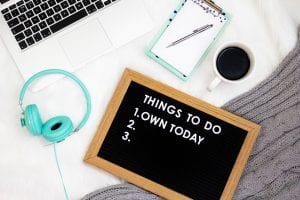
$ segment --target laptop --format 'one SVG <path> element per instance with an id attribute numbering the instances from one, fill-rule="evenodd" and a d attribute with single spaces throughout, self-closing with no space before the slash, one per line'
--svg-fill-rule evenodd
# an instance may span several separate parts
<path id="1" fill-rule="evenodd" d="M 0 0 L 0 34 L 24 79 L 26 80 L 35 73 L 39 71 L 51 68 L 58 68 L 72 72 L 81 67 L 91 60 L 121 46 L 151 30 L 152 26 L 152 21 L 144 5 L 143 1 L 139 0 Z M 60 77 L 53 77 L 44 79 L 34 86 L 33 91 L 41 89 L 58 79 Z"/>

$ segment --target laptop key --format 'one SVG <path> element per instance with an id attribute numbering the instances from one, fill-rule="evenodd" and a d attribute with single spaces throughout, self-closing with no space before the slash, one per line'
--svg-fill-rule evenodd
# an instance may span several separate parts
<path id="1" fill-rule="evenodd" d="M 26 16 L 29 18 L 31 18 L 34 14 L 31 10 L 27 12 L 26 11 Z"/>
<path id="2" fill-rule="evenodd" d="M 93 4 L 91 5 L 86 8 L 89 14 L 90 14 L 96 11 L 97 10 L 95 6 Z"/>
<path id="3" fill-rule="evenodd" d="M 76 3 L 75 5 L 78 11 L 79 10 L 82 8 L 83 8 L 83 4 L 80 2 Z"/>
<path id="4" fill-rule="evenodd" d="M 53 7 L 54 11 L 57 12 L 61 11 L 61 9 L 60 5 L 57 5 Z"/>
<path id="5" fill-rule="evenodd" d="M 12 10 L 16 8 L 16 4 L 14 4 L 8 7 L 10 8 L 8 9 Z"/>
<path id="6" fill-rule="evenodd" d="M 34 7 L 34 4 L 32 2 L 28 2 L 26 5 L 27 9 L 30 9 Z"/>
<path id="7" fill-rule="evenodd" d="M 71 5 L 77 2 L 75 1 L 77 0 L 68 0 L 69 4 Z"/>
<path id="8" fill-rule="evenodd" d="M 105 7 L 106 6 L 110 4 L 111 2 L 111 0 L 108 0 L 104 2 Z"/>
<path id="9" fill-rule="evenodd" d="M 16 8 L 15 10 L 12 10 L 11 13 L 13 17 L 17 17 L 15 16 L 19 15 L 19 12 Z"/>
<path id="10" fill-rule="evenodd" d="M 48 4 L 47 3 L 43 3 L 43 5 L 42 3 L 40 7 L 43 9 L 41 10 L 45 10 L 49 8 Z"/>
<path id="11" fill-rule="evenodd" d="M 6 8 L 2 10 L 1 13 L 4 14 L 8 12 L 9 10 L 10 9 Z"/>
<path id="12" fill-rule="evenodd" d="M 3 4 L 9 1 L 10 0 L 0 0 L 0 3 Z"/>
<path id="13" fill-rule="evenodd" d="M 20 24 L 18 25 L 12 29 L 11 30 L 14 35 L 24 30 L 25 28 L 26 27 L 22 24 Z"/>
<path id="14" fill-rule="evenodd" d="M 84 5 L 85 6 L 89 6 L 87 5 L 91 4 L 90 0 L 84 0 L 82 1 Z"/>
<path id="15" fill-rule="evenodd" d="M 10 13 L 8 13 L 4 15 L 5 20 L 7 21 L 11 19 L 12 19 L 12 17 Z"/>
<path id="16" fill-rule="evenodd" d="M 24 31 L 26 37 L 30 36 L 31 34 L 32 36 L 32 31 L 29 29 L 28 29 Z"/>
<path id="17" fill-rule="evenodd" d="M 67 8 L 69 6 L 67 2 L 68 1 L 65 1 L 60 4 L 63 9 Z"/>
<path id="18" fill-rule="evenodd" d="M 31 26 L 32 26 L 32 22 L 29 20 L 28 20 L 24 22 L 25 27 L 27 28 Z"/>
<path id="19" fill-rule="evenodd" d="M 43 39 L 42 38 L 42 37 L 40 33 L 37 33 L 33 35 L 33 37 L 35 40 L 37 42 Z"/>
<path id="20" fill-rule="evenodd" d="M 23 49 L 27 48 L 27 45 L 25 41 L 21 41 L 19 44 L 20 48 Z"/>
<path id="21" fill-rule="evenodd" d="M 19 8 L 20 13 L 23 13 L 28 10 L 26 9 L 25 5 L 21 5 Z"/>
<path id="22" fill-rule="evenodd" d="M 23 40 L 25 37 L 25 36 L 22 32 L 18 34 L 15 36 L 15 38 L 18 42 L 19 41 Z"/>
<path id="23" fill-rule="evenodd" d="M 40 21 L 38 17 L 39 16 L 35 16 L 31 19 L 33 23 L 34 24 L 35 24 L 39 22 Z"/>
<path id="24" fill-rule="evenodd" d="M 54 23 L 54 21 L 52 17 L 51 17 L 47 19 L 46 20 L 47 24 L 50 25 Z"/>
<path id="25" fill-rule="evenodd" d="M 75 12 L 76 10 L 77 9 L 73 6 L 72 6 L 68 8 L 68 10 L 70 13 L 71 14 Z"/>
<path id="26" fill-rule="evenodd" d="M 35 25 L 32 27 L 32 31 L 35 33 L 39 31 L 40 30 L 38 26 L 39 25 Z"/>
<path id="27" fill-rule="evenodd" d="M 47 36 L 51 35 L 51 31 L 47 28 L 43 30 L 42 29 L 41 34 L 43 37 L 44 38 L 49 37 Z"/>
<path id="28" fill-rule="evenodd" d="M 54 13 L 53 9 L 51 8 L 46 11 L 46 12 L 48 16 L 52 16 Z"/>
<path id="29" fill-rule="evenodd" d="M 34 44 L 35 42 L 33 38 L 31 37 L 30 37 L 26 39 L 26 41 L 29 46 Z"/>
<path id="30" fill-rule="evenodd" d="M 44 13 L 43 13 L 39 14 L 40 21 L 41 20 L 43 20 L 47 18 L 47 15 Z"/>
<path id="31" fill-rule="evenodd" d="M 39 7 L 35 7 L 33 10 L 35 14 L 39 14 L 41 12 L 41 8 Z"/>
<path id="32" fill-rule="evenodd" d="M 73 14 L 59 22 L 50 26 L 51 31 L 54 33 L 73 23 L 77 21 L 82 18 L 83 18 L 88 15 L 86 11 L 84 10 L 82 10 L 78 12 Z"/>
<path id="33" fill-rule="evenodd" d="M 95 4 L 98 9 L 100 9 L 104 7 L 104 5 L 102 1 L 97 1 Z"/>
<path id="34" fill-rule="evenodd" d="M 16 18 L 15 18 L 11 20 L 7 22 L 7 23 L 10 28 L 16 26 L 18 23 L 19 25 L 19 20 Z"/>
<path id="35" fill-rule="evenodd" d="M 51 8 L 53 6 L 57 3 L 53 0 L 49 0 L 48 3 Z"/>
<path id="36" fill-rule="evenodd" d="M 23 0 L 22 0 L 17 2 L 17 6 L 19 6 L 25 3 L 24 2 Z"/>
<path id="37" fill-rule="evenodd" d="M 26 20 L 28 18 L 24 15 L 26 14 L 23 14 L 19 16 L 19 20 L 22 22 Z"/>
<path id="38" fill-rule="evenodd" d="M 64 18 L 68 16 L 70 14 L 66 11 L 68 10 L 63 10 L 61 13 L 62 17 Z"/>
<path id="39" fill-rule="evenodd" d="M 59 13 L 55 15 L 52 17 L 56 20 L 54 21 L 58 21 L 62 19 L 61 15 Z"/>
<path id="40" fill-rule="evenodd" d="M 41 4 L 41 0 L 33 0 L 34 4 L 37 5 Z"/>
<path id="41" fill-rule="evenodd" d="M 47 27 L 47 25 L 45 21 L 43 21 L 39 23 L 40 30 L 41 29 L 45 29 L 43 28 Z"/>

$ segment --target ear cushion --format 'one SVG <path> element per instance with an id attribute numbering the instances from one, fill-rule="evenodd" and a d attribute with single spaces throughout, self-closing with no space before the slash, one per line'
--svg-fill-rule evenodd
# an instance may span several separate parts
<path id="1" fill-rule="evenodd" d="M 43 125 L 42 130 L 42 134 L 45 139 L 51 142 L 59 142 L 63 140 L 70 135 L 73 130 L 73 124 L 71 120 L 66 116 L 59 116 L 50 119 Z"/>
<path id="2" fill-rule="evenodd" d="M 36 104 L 33 104 L 26 106 L 24 113 L 24 117 L 26 126 L 30 133 L 35 136 L 40 135 L 42 131 L 42 122 L 38 108 Z"/>

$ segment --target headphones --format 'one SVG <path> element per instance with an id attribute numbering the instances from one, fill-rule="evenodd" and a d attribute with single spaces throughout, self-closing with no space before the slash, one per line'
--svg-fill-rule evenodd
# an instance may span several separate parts
<path id="1" fill-rule="evenodd" d="M 83 83 L 77 77 L 70 73 L 66 71 L 58 69 L 48 69 L 50 70 L 45 70 L 37 73 L 28 79 L 23 86 L 19 96 L 19 104 L 23 112 L 22 111 L 21 125 L 22 127 L 26 126 L 29 132 L 34 136 L 42 135 L 46 140 L 50 142 L 57 143 L 62 141 L 69 136 L 72 132 L 76 132 L 80 130 L 86 123 L 90 115 L 91 111 L 91 100 L 90 95 L 87 89 Z M 58 116 L 54 117 L 43 123 L 40 115 L 39 110 L 36 104 L 27 105 L 25 109 L 23 107 L 23 101 L 25 93 L 31 83 L 35 80 L 41 77 L 50 74 L 59 74 L 64 75 L 75 81 L 79 85 L 83 92 L 86 100 L 86 112 L 83 118 L 79 124 L 75 129 L 72 122 L 70 118 L 66 116 Z"/>

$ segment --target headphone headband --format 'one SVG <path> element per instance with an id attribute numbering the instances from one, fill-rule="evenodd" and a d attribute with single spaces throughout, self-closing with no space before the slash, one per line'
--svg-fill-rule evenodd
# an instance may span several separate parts
<path id="1" fill-rule="evenodd" d="M 23 102 L 23 98 L 24 100 L 25 93 L 31 83 L 35 80 L 43 76 L 51 74 L 61 74 L 66 76 L 72 79 L 79 85 L 83 92 L 86 100 L 86 112 L 83 118 L 79 124 L 75 129 L 74 132 L 76 132 L 84 126 L 88 119 L 90 115 L 91 111 L 91 100 L 90 95 L 87 89 L 83 83 L 82 84 L 81 80 L 74 75 L 69 72 L 63 70 L 57 69 L 49 69 L 37 73 L 35 74 L 27 80 L 22 88 L 22 89 L 19 96 L 19 104 L 22 108 Z"/>

